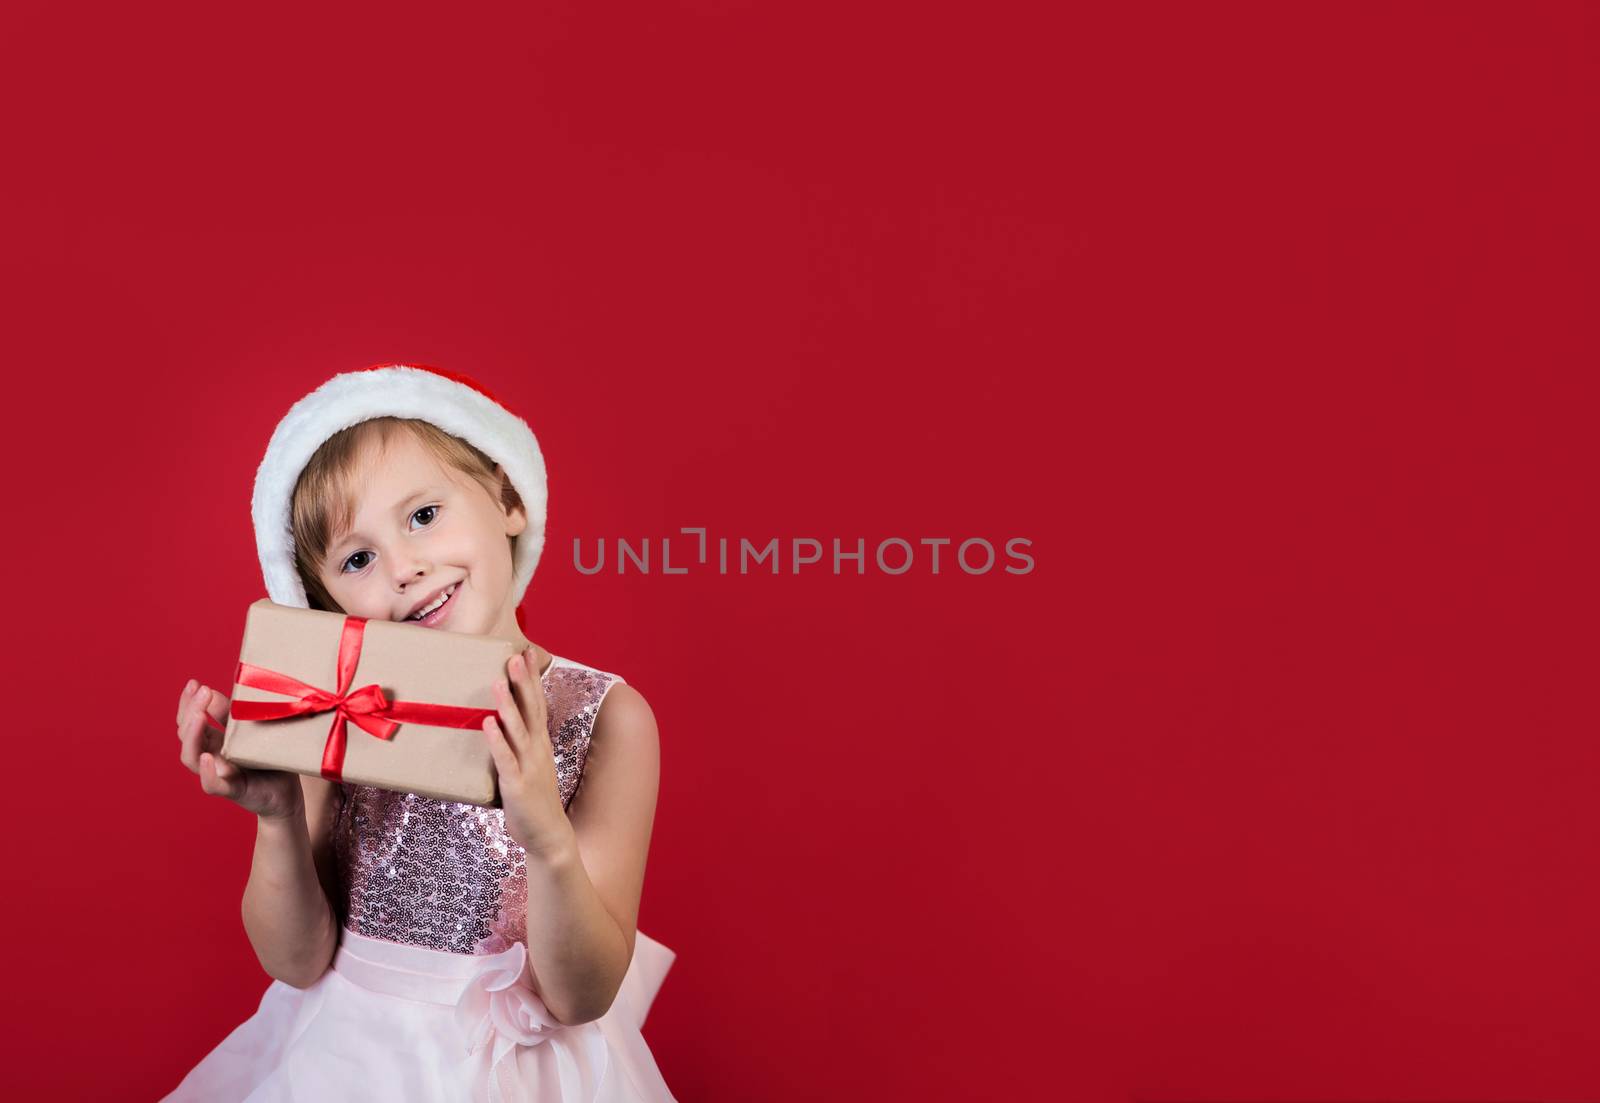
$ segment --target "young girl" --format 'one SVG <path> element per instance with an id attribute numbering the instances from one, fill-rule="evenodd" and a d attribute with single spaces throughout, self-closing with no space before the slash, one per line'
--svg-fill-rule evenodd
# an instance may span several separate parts
<path id="1" fill-rule="evenodd" d="M 203 792 L 232 800 L 258 817 L 258 835 L 241 913 L 249 939 L 272 982 L 258 1007 L 165 1098 L 176 1101 L 497 1100 L 671 1102 L 672 1098 L 639 1028 L 676 954 L 635 928 L 660 773 L 657 728 L 646 700 L 616 675 L 552 654 L 523 635 L 520 603 L 543 549 L 547 494 L 543 457 L 529 427 L 466 377 L 422 366 L 396 365 L 339 374 L 296 403 L 275 430 L 256 478 L 251 511 L 269 597 L 280 604 L 511 639 L 524 646 L 496 688 L 498 717 L 484 721 L 504 806 L 495 809 L 228 763 L 217 752 L 230 698 L 191 680 L 179 700 L 177 721 L 182 763 L 198 774 Z"/>

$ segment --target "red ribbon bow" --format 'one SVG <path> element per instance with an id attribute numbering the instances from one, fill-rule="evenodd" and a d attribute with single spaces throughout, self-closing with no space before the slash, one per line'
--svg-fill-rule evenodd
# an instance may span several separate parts
<path id="1" fill-rule="evenodd" d="M 260 721 L 308 715 L 330 711 L 334 713 L 321 765 L 322 777 L 341 782 L 349 722 L 381 739 L 390 740 L 401 723 L 415 723 L 440 727 L 481 728 L 484 718 L 499 714 L 492 709 L 387 700 L 376 682 L 350 691 L 361 650 L 366 618 L 346 615 L 337 656 L 337 691 L 332 693 L 277 672 L 239 661 L 235 683 L 284 694 L 295 699 L 286 701 L 231 701 L 230 716 L 240 721 Z"/>

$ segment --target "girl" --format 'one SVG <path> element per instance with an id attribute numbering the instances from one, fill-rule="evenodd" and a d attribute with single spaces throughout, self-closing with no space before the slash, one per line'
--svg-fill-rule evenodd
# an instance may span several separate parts
<path id="1" fill-rule="evenodd" d="M 528 425 L 466 377 L 420 365 L 390 365 L 336 375 L 293 406 L 273 434 L 256 479 L 251 511 L 269 597 L 281 604 L 512 639 L 524 645 L 497 686 L 497 717 L 484 720 L 504 806 L 493 809 L 229 763 L 216 753 L 231 699 L 191 679 L 177 706 L 180 757 L 207 792 L 255 813 L 259 831 L 241 913 L 248 936 L 271 982 L 258 1007 L 165 1098 L 172 1101 L 495 1100 L 672 1102 L 640 1027 L 675 953 L 635 928 L 659 777 L 658 733 L 647 701 L 618 676 L 553 655 L 524 636 L 520 604 L 543 548 L 547 493 L 543 457 Z"/>

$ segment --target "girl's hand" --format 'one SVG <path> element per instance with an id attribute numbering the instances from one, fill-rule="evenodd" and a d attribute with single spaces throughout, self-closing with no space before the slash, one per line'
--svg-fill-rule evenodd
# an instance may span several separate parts
<path id="1" fill-rule="evenodd" d="M 219 723 L 225 722 L 231 699 L 190 679 L 180 696 L 177 717 L 180 758 L 185 766 L 199 775 L 203 792 L 229 799 L 259 816 L 271 818 L 285 818 L 294 814 L 303 814 L 304 798 L 298 775 L 287 771 L 247 769 L 225 761 L 217 753 L 223 737 L 206 723 L 207 714 Z"/>
<path id="2" fill-rule="evenodd" d="M 495 761 L 507 833 L 533 857 L 552 854 L 575 837 L 561 799 L 553 756 L 544 690 L 536 670 L 537 652 L 531 647 L 508 660 L 509 683 L 504 678 L 496 683 L 499 718 L 487 717 L 483 723 Z"/>

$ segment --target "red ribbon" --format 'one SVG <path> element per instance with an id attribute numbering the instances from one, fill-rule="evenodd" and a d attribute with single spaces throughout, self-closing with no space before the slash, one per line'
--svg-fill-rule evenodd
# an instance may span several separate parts
<path id="1" fill-rule="evenodd" d="M 231 701 L 230 716 L 240 721 L 260 721 L 317 714 L 329 711 L 334 713 L 321 765 L 321 777 L 341 782 L 349 722 L 381 739 L 390 740 L 402 722 L 464 729 L 481 728 L 484 718 L 498 715 L 497 710 L 425 703 L 387 700 L 376 682 L 350 691 L 361 650 L 366 618 L 346 615 L 337 656 L 337 691 L 331 693 L 283 674 L 240 661 L 236 672 L 235 683 L 276 692 L 295 698 L 287 701 Z M 222 727 L 208 716 L 213 727 Z"/>

